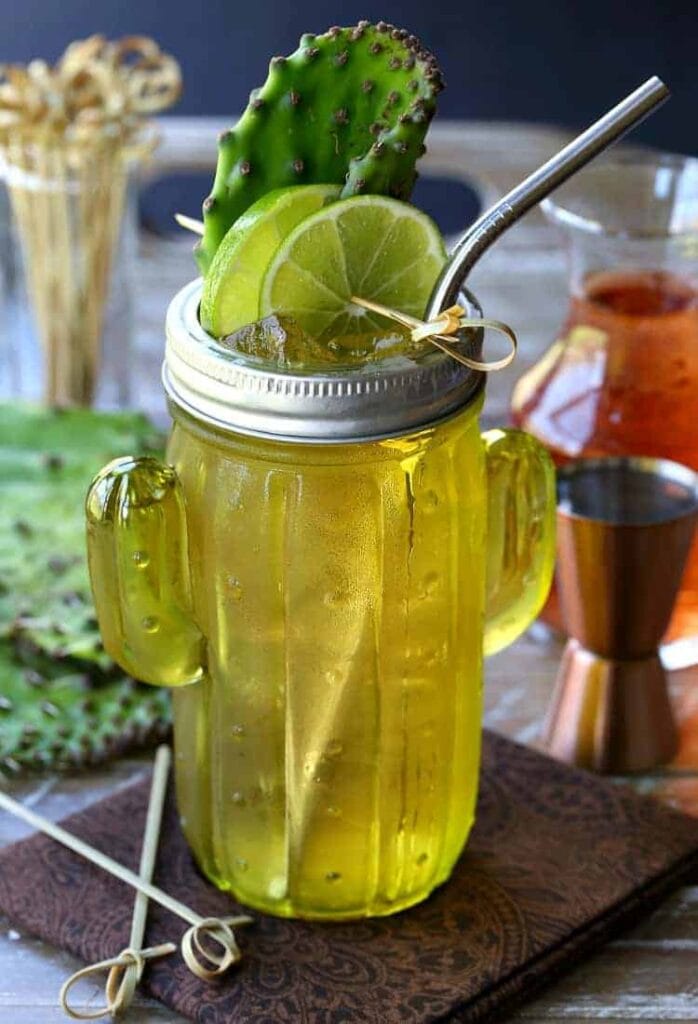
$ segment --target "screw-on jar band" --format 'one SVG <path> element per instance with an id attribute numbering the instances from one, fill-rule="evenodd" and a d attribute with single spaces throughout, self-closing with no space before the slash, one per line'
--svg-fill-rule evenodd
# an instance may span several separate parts
<path id="1" fill-rule="evenodd" d="M 199 279 L 184 287 L 171 302 L 166 319 L 166 352 L 162 379 L 169 398 L 191 415 L 225 430 L 292 442 L 319 443 L 347 443 L 407 434 L 451 415 L 472 401 L 483 385 L 484 377 L 435 349 L 414 360 L 401 356 L 355 368 L 317 374 L 286 373 L 261 367 L 240 354 L 223 348 L 203 330 L 197 317 L 202 284 Z M 470 316 L 482 316 L 476 300 L 468 294 L 462 298 Z M 469 345 L 475 353 L 481 343 L 481 331 Z"/>

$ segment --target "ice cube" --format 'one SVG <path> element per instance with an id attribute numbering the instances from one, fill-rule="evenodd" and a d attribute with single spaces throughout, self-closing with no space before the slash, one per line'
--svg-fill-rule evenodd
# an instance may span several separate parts
<path id="1" fill-rule="evenodd" d="M 328 370 L 343 367 L 356 367 L 398 355 L 415 356 L 423 349 L 423 343 L 415 346 L 406 330 L 394 325 L 384 331 L 374 329 L 366 332 L 347 334 L 325 341 L 319 341 L 308 336 L 291 317 L 272 315 L 245 326 L 219 341 L 223 347 L 283 369 L 302 370 Z"/>
<path id="2" fill-rule="evenodd" d="M 291 318 L 272 315 L 251 324 L 246 325 L 234 333 L 223 338 L 220 343 L 223 347 L 283 368 L 299 369 L 303 367 L 336 363 L 336 359 L 329 352 L 323 352 L 323 346 L 307 337 L 297 323 Z"/>
<path id="3" fill-rule="evenodd" d="M 327 342 L 326 347 L 331 351 L 337 362 L 346 365 L 361 365 L 400 355 L 414 357 L 423 346 L 414 344 L 407 330 L 396 325 L 392 325 L 384 331 L 375 329 L 365 332 L 342 335 Z"/>

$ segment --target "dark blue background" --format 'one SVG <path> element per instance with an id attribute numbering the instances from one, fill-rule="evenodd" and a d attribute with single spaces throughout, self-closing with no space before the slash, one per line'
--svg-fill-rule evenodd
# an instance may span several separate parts
<path id="1" fill-rule="evenodd" d="M 583 127 L 652 73 L 660 74 L 673 89 L 673 99 L 639 129 L 633 138 L 675 151 L 695 154 L 698 119 L 698 0 L 489 0 L 421 0 L 367 0 L 361 4 L 352 0 L 203 0 L 0 0 L 3 28 L 0 43 L 0 60 L 26 60 L 36 55 L 55 59 L 70 40 L 99 30 L 113 37 L 129 33 L 149 33 L 181 60 L 186 90 L 176 113 L 230 115 L 232 121 L 245 104 L 250 89 L 264 81 L 269 56 L 294 50 L 301 31 L 321 31 L 333 24 L 352 24 L 362 17 L 387 20 L 409 29 L 437 54 L 449 85 L 440 102 L 441 116 L 477 119 L 531 120 Z M 207 183 L 196 183 L 197 202 L 188 196 L 181 201 L 192 213 Z"/>

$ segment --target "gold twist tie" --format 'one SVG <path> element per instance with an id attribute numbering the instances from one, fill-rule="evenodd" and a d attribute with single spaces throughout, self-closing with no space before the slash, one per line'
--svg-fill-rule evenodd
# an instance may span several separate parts
<path id="1" fill-rule="evenodd" d="M 352 296 L 353 303 L 394 321 L 409 329 L 411 337 L 414 342 L 426 340 L 463 365 L 478 372 L 492 372 L 500 370 L 510 365 L 516 355 L 517 341 L 515 333 L 509 326 L 498 320 L 485 318 L 468 318 L 465 309 L 459 305 L 452 306 L 431 321 L 425 322 L 402 312 L 356 296 Z M 474 359 L 455 348 L 449 343 L 458 332 L 467 328 L 480 329 L 492 329 L 507 336 L 512 350 L 500 359 L 486 362 Z"/>
<path id="2" fill-rule="evenodd" d="M 46 819 L 0 791 L 0 807 L 125 883 L 187 922 L 191 926 L 182 938 L 181 949 L 184 960 L 191 971 L 202 980 L 208 981 L 221 975 L 242 958 L 232 928 L 252 923 L 253 919 L 244 914 L 221 918 L 203 917 L 181 902 L 81 839 L 68 832 L 59 825 Z M 114 960 L 127 959 L 128 949 Z M 123 965 L 114 963 L 113 969 L 118 970 Z M 147 950 L 140 954 L 145 960 Z M 112 988 L 117 984 L 113 979 Z"/>
<path id="3" fill-rule="evenodd" d="M 137 892 L 134 903 L 129 946 L 117 956 L 86 967 L 74 973 L 62 986 L 59 994 L 60 1004 L 66 1014 L 75 1020 L 95 1020 L 108 1015 L 115 1017 L 126 1012 L 131 1003 L 144 969 L 146 960 L 170 954 L 176 950 L 176 944 L 170 943 L 146 949 L 142 949 L 147 915 L 148 899 L 144 893 Z M 171 764 L 171 753 L 168 747 L 163 745 L 157 750 L 149 799 L 139 870 L 140 879 L 148 883 L 152 881 L 157 854 L 168 776 Z M 100 973 L 108 970 L 105 988 L 105 1006 L 100 1008 L 79 1010 L 70 1006 L 68 998 L 71 988 L 80 980 Z"/>

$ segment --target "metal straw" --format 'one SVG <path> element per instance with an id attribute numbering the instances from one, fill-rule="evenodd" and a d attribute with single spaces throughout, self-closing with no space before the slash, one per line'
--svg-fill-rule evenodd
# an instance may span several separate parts
<path id="1" fill-rule="evenodd" d="M 462 285 L 475 264 L 491 245 L 516 221 L 595 157 L 627 133 L 670 97 L 669 89 L 658 77 L 653 76 L 535 171 L 477 219 L 459 240 L 437 282 L 427 305 L 425 320 L 429 321 L 436 318 L 440 312 L 455 303 Z"/>

